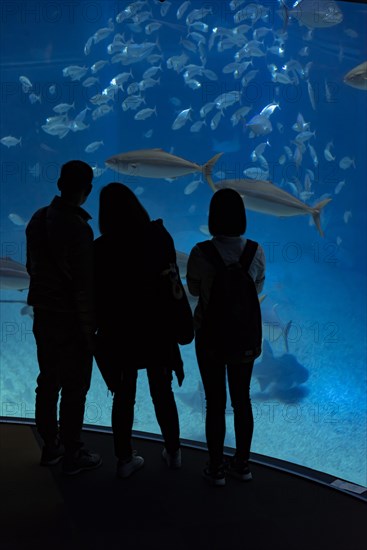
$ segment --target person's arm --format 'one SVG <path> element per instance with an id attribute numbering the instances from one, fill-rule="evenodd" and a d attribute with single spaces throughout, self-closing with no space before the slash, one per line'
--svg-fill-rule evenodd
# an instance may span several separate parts
<path id="1" fill-rule="evenodd" d="M 93 232 L 87 223 L 83 223 L 79 228 L 71 246 L 70 257 L 70 262 L 72 289 L 74 299 L 80 322 L 82 332 L 87 335 L 92 335 L 95 331 L 95 322 L 94 291 L 93 287 L 94 275 L 93 248 Z"/>
<path id="2" fill-rule="evenodd" d="M 200 251 L 198 247 L 194 246 L 189 255 L 187 266 L 186 280 L 189 291 L 191 295 L 196 296 L 200 296 L 201 279 L 201 275 L 198 268 L 200 263 Z"/>

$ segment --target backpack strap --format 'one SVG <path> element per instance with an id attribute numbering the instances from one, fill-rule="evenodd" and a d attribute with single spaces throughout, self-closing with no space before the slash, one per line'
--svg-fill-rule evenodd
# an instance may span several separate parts
<path id="1" fill-rule="evenodd" d="M 202 242 L 197 243 L 197 245 L 205 257 L 209 262 L 213 264 L 216 269 L 220 269 L 225 267 L 225 263 L 222 258 L 216 247 L 211 240 L 207 240 Z"/>
<path id="2" fill-rule="evenodd" d="M 252 240 L 249 239 L 248 238 L 244 249 L 239 259 L 239 261 L 245 270 L 247 273 L 256 253 L 258 247 L 258 243 Z"/>

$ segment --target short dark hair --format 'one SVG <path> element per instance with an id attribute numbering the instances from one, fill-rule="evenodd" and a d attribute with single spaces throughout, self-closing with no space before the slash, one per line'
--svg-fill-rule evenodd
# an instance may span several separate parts
<path id="1" fill-rule="evenodd" d="M 247 225 L 245 205 L 241 196 L 238 192 L 230 188 L 224 188 L 216 191 L 213 196 L 210 203 L 209 211 L 208 228 L 211 235 L 216 236 L 220 235 L 229 236 L 238 236 L 245 233 Z"/>
<path id="2" fill-rule="evenodd" d="M 59 178 L 57 184 L 62 196 L 72 197 L 83 191 L 88 195 L 92 191 L 93 170 L 89 164 L 79 160 L 72 160 L 62 165 Z"/>
<path id="3" fill-rule="evenodd" d="M 133 191 L 124 184 L 116 182 L 111 182 L 102 188 L 100 192 L 99 203 L 99 227 L 101 234 L 110 233 L 120 233 L 125 231 L 135 233 L 141 232 L 150 221 L 149 215 Z"/>

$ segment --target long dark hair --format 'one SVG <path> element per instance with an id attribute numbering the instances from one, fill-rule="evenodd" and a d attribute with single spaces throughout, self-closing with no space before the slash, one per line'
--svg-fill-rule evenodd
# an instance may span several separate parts
<path id="1" fill-rule="evenodd" d="M 112 182 L 103 187 L 100 192 L 99 203 L 99 227 L 101 234 L 107 234 L 120 233 L 126 231 L 136 233 L 140 233 L 150 223 L 150 218 L 148 213 L 132 190 L 122 183 Z"/>

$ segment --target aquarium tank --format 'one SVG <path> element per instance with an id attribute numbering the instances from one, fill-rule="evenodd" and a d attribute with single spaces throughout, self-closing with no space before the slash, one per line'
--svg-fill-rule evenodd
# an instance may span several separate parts
<path id="1" fill-rule="evenodd" d="M 1 207 L 0 300 L 1 328 L 0 385 L 1 415 L 7 419 L 34 419 L 35 388 L 38 368 L 32 325 L 32 309 L 27 304 L 25 228 L 34 211 L 50 202 L 57 192 L 56 183 L 61 165 L 74 158 L 88 162 L 94 170 L 93 190 L 86 203 L 95 237 L 99 237 L 98 220 L 99 190 L 110 181 L 122 181 L 135 192 L 154 220 L 161 217 L 174 239 L 182 279 L 184 284 L 188 254 L 196 243 L 208 238 L 207 220 L 209 203 L 215 189 L 228 186 L 240 191 L 248 212 L 247 236 L 262 244 L 266 257 L 266 281 L 261 297 L 264 351 L 255 364 L 251 386 L 255 425 L 252 452 L 324 473 L 366 487 L 366 307 L 367 105 L 367 5 L 356 2 L 297 0 L 250 2 L 246 0 L 139 0 L 2 1 L 0 5 L 1 37 Z M 193 344 L 181 347 L 186 377 L 181 388 L 173 381 L 183 440 L 205 443 L 205 400 Z M 95 364 L 85 412 L 86 425 L 110 428 L 112 399 Z M 160 434 L 149 392 L 145 371 L 139 371 L 134 430 L 148 434 Z M 228 399 L 226 447 L 234 447 L 233 416 Z M 117 253 L 104 268 L 113 274 L 130 261 Z M 189 167 L 186 173 L 176 173 L 175 164 L 185 162 Z M 164 170 L 163 151 L 169 155 L 172 170 Z M 146 154 L 155 160 L 155 169 L 146 170 Z M 116 286 L 116 295 L 126 290 Z"/>

